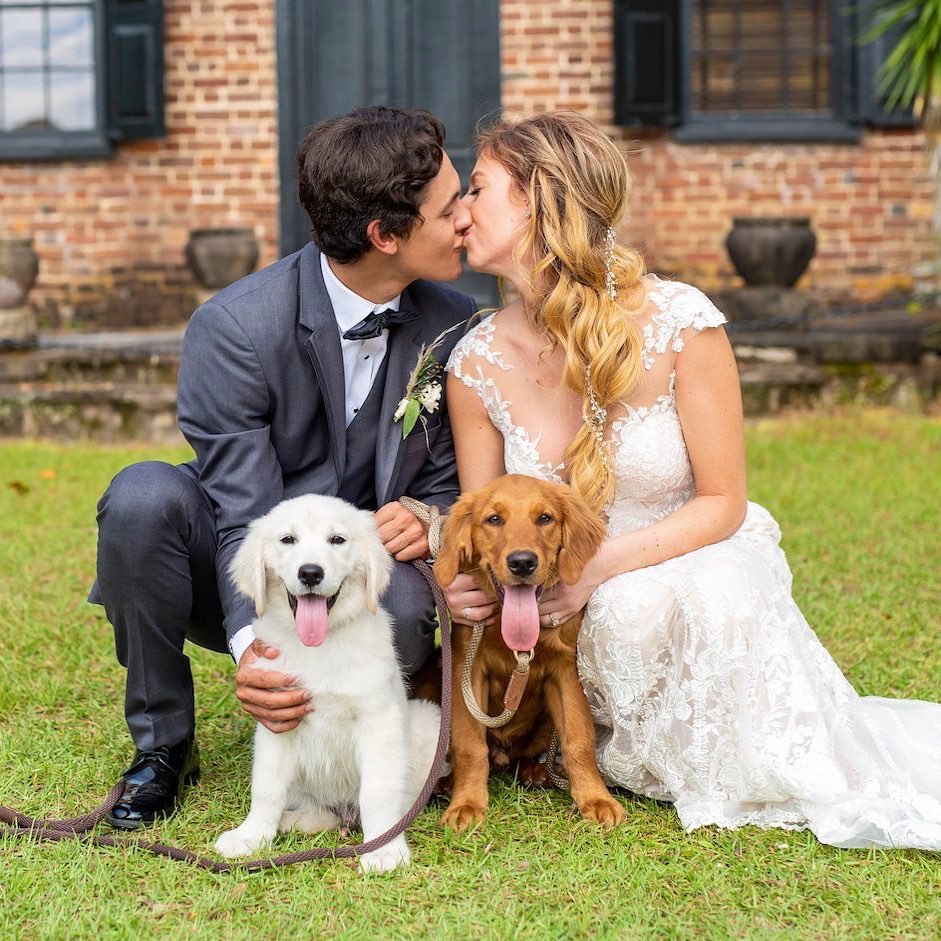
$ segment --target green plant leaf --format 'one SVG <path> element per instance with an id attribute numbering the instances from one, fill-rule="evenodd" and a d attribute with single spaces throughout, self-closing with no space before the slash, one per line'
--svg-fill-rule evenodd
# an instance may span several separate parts
<path id="1" fill-rule="evenodd" d="M 411 398 L 404 414 L 402 427 L 403 433 L 403 440 L 407 437 L 414 427 L 420 414 L 420 403 L 416 400 Z"/>

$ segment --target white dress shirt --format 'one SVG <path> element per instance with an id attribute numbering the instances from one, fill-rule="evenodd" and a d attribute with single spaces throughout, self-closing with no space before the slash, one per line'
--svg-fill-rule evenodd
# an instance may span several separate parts
<path id="1" fill-rule="evenodd" d="M 390 308 L 398 311 L 401 300 L 401 294 L 385 303 L 376 304 L 357 295 L 340 281 L 330 267 L 326 255 L 321 254 L 321 267 L 325 285 L 338 326 L 343 363 L 345 395 L 345 418 L 347 428 L 368 396 L 387 350 L 388 330 L 383 330 L 379 337 L 363 340 L 349 340 L 342 338 L 342 334 L 365 318 L 370 312 Z M 236 632 L 229 641 L 230 652 L 237 664 L 255 636 L 251 626 L 247 625 Z"/>

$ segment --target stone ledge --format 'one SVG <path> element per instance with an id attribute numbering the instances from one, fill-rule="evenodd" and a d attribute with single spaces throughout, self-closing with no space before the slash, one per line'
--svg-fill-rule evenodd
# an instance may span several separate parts
<path id="1" fill-rule="evenodd" d="M 32 437 L 109 442 L 144 440 L 156 443 L 182 444 L 183 440 L 176 424 L 176 389 L 174 385 L 132 384 L 90 382 L 64 384 L 0 383 L 0 435 L 11 437 Z"/>

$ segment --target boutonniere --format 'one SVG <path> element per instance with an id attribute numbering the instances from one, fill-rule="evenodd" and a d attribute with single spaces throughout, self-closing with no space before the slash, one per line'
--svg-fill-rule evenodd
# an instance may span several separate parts
<path id="1" fill-rule="evenodd" d="M 446 336 L 462 324 L 456 324 L 438 335 L 431 343 L 420 348 L 417 362 L 408 379 L 404 396 L 399 403 L 393 417 L 394 422 L 402 421 L 402 438 L 407 438 L 419 420 L 427 432 L 427 420 L 422 411 L 433 414 L 439 407 L 443 391 L 442 383 L 443 367 L 437 360 L 434 355 Z"/>

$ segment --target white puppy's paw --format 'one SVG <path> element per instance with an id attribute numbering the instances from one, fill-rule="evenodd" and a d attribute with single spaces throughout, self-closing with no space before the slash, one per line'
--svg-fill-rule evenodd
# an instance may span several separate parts
<path id="1" fill-rule="evenodd" d="M 252 829 L 248 829 L 244 825 L 223 833 L 216 841 L 214 845 L 217 852 L 226 858 L 236 858 L 250 855 L 271 842 L 271 838 Z"/>
<path id="2" fill-rule="evenodd" d="M 399 867 L 410 865 L 410 852 L 404 837 L 400 835 L 385 846 L 361 856 L 359 868 L 361 872 L 387 872 Z"/>

